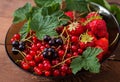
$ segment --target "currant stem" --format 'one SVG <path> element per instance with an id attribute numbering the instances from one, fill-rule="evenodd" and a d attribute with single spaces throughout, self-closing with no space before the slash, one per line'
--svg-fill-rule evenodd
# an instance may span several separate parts
<path id="1" fill-rule="evenodd" d="M 19 50 L 16 49 L 16 51 L 18 51 L 21 55 L 24 59 L 25 58 L 25 54 Z"/>
<path id="2" fill-rule="evenodd" d="M 64 54 L 62 60 L 63 61 L 66 55 L 68 48 L 70 42 L 70 38 L 68 34 L 68 41 L 66 49 Z"/>
<path id="3" fill-rule="evenodd" d="M 54 68 L 64 63 L 69 60 L 77 57 L 78 56 L 73 56 L 69 58 L 68 58 L 65 60 L 51 67 Z"/>

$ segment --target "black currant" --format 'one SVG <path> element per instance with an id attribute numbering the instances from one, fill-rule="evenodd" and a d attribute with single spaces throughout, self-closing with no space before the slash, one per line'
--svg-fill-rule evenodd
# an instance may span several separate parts
<path id="1" fill-rule="evenodd" d="M 19 45 L 19 49 L 20 51 L 24 51 L 25 50 L 25 46 L 23 45 Z"/>
<path id="2" fill-rule="evenodd" d="M 48 51 L 54 53 L 55 53 L 55 49 L 53 48 L 48 48 Z"/>
<path id="3" fill-rule="evenodd" d="M 19 44 L 25 46 L 25 42 L 21 41 L 20 40 Z"/>
<path id="4" fill-rule="evenodd" d="M 54 46 L 55 44 L 55 39 L 51 39 L 49 42 L 50 47 L 51 46 Z"/>
<path id="5" fill-rule="evenodd" d="M 55 59 L 59 56 L 57 55 L 59 54 L 55 53 L 53 55 L 52 53 L 52 58 Z"/>
<path id="6" fill-rule="evenodd" d="M 12 44 L 13 47 L 17 48 L 19 45 L 19 41 L 13 41 Z"/>
<path id="7" fill-rule="evenodd" d="M 57 38 L 55 42 L 57 46 L 58 45 L 62 45 L 63 43 L 63 42 L 62 38 Z"/>
<path id="8" fill-rule="evenodd" d="M 44 37 L 44 41 L 47 42 L 48 42 L 52 39 L 51 38 L 49 35 L 45 35 Z"/>
<path id="9" fill-rule="evenodd" d="M 12 52 L 15 56 L 16 55 L 19 53 L 15 47 L 12 47 Z"/>
<path id="10" fill-rule="evenodd" d="M 42 54 L 44 58 L 48 58 L 48 52 L 43 52 Z"/>

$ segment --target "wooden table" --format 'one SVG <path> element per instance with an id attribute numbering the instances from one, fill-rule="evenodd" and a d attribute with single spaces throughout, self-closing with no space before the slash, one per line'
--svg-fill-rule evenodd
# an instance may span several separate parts
<path id="1" fill-rule="evenodd" d="M 48 78 L 37 77 L 31 74 L 29 74 L 23 71 L 11 62 L 11 60 L 9 59 L 5 50 L 4 44 L 5 38 L 6 33 L 10 26 L 11 26 L 13 17 L 12 16 L 12 15 L 14 11 L 15 10 L 19 7 L 23 6 L 26 2 L 29 2 L 33 4 L 33 0 L 0 0 L 0 82 L 58 82 L 58 81 L 47 79 Z M 87 76 L 87 78 L 82 78 L 82 80 L 84 82 L 120 82 L 120 62 L 118 61 L 108 61 L 108 60 L 103 63 L 104 64 L 103 68 L 105 68 L 100 74 L 96 74 L 91 76 Z M 116 56 L 116 58 L 120 58 L 120 50 L 119 52 L 120 48 L 120 44 L 119 43 L 118 47 L 114 53 Z M 73 82 L 78 82 L 78 79 L 79 81 L 80 82 L 82 81 L 80 80 L 81 79 L 76 78 L 72 78 L 74 79 L 70 81 Z M 115 2 L 120 3 L 120 0 L 107 0 L 110 2 Z"/>

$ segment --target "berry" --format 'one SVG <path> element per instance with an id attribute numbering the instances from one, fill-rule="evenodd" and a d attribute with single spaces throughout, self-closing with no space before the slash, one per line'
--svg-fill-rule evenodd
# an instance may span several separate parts
<path id="1" fill-rule="evenodd" d="M 29 65 L 33 67 L 36 66 L 36 65 L 35 61 L 31 60 L 30 62 L 29 60 Z"/>
<path id="2" fill-rule="evenodd" d="M 90 12 L 86 17 L 87 19 L 91 19 L 89 18 L 100 16 L 97 12 Z"/>
<path id="3" fill-rule="evenodd" d="M 15 47 L 12 47 L 12 52 L 15 56 L 16 55 L 19 53 Z"/>
<path id="4" fill-rule="evenodd" d="M 98 46 L 103 49 L 103 50 L 105 54 L 108 50 L 109 43 L 108 40 L 109 39 L 103 38 L 100 39 L 95 42 L 96 47 L 97 46 Z"/>
<path id="5" fill-rule="evenodd" d="M 31 66 L 27 63 L 23 63 L 22 66 L 23 69 L 28 70 L 30 67 Z"/>
<path id="6" fill-rule="evenodd" d="M 47 42 L 48 42 L 52 39 L 51 38 L 49 35 L 45 35 L 44 37 L 44 41 Z"/>
<path id="7" fill-rule="evenodd" d="M 13 41 L 12 44 L 13 47 L 17 48 L 19 45 L 19 41 Z"/>
<path id="8" fill-rule="evenodd" d="M 69 18 L 70 17 L 71 20 L 75 19 L 74 18 L 73 11 L 69 11 L 65 12 L 65 16 L 66 14 Z"/>
<path id="9" fill-rule="evenodd" d="M 36 52 L 32 50 L 30 50 L 30 54 L 31 56 L 35 56 L 36 54 Z"/>
<path id="10" fill-rule="evenodd" d="M 60 75 L 60 71 L 56 69 L 56 70 L 53 71 L 53 74 L 55 77 Z"/>
<path id="11" fill-rule="evenodd" d="M 62 38 L 57 38 L 55 42 L 57 45 L 62 45 L 63 43 L 63 42 Z"/>
<path id="12" fill-rule="evenodd" d="M 51 72 L 49 71 L 45 71 L 45 76 L 50 76 L 51 74 Z"/>
<path id="13" fill-rule="evenodd" d="M 36 74 L 41 75 L 42 75 L 42 71 L 37 67 L 34 67 L 34 70 Z"/>
<path id="14" fill-rule="evenodd" d="M 63 57 L 64 53 L 64 50 L 59 50 L 58 53 L 59 57 Z"/>
<path id="15" fill-rule="evenodd" d="M 23 45 L 19 45 L 19 49 L 20 51 L 24 51 L 25 50 L 25 46 Z"/>
<path id="16" fill-rule="evenodd" d="M 76 36 L 72 36 L 71 39 L 72 42 L 78 42 L 78 37 Z"/>
<path id="17" fill-rule="evenodd" d="M 44 69 L 47 71 L 51 70 L 51 64 L 49 63 L 44 63 Z"/>
<path id="18" fill-rule="evenodd" d="M 72 45 L 71 48 L 72 51 L 77 51 L 78 47 L 76 45 Z"/>
<path id="19" fill-rule="evenodd" d="M 50 47 L 51 46 L 54 46 L 55 44 L 55 39 L 51 39 L 49 42 Z"/>
<path id="20" fill-rule="evenodd" d="M 64 72 L 66 72 L 68 70 L 68 66 L 66 65 L 62 65 L 61 67 L 61 71 Z"/>
<path id="21" fill-rule="evenodd" d="M 27 55 L 26 56 L 26 60 L 30 61 L 31 60 L 34 58 L 29 54 Z"/>
<path id="22" fill-rule="evenodd" d="M 25 46 L 25 42 L 21 41 L 20 40 L 19 44 Z"/>
<path id="23" fill-rule="evenodd" d="M 14 36 L 13 36 L 16 40 L 20 40 L 20 34 L 14 34 Z"/>
<path id="24" fill-rule="evenodd" d="M 107 29 L 105 21 L 101 19 L 98 19 L 94 20 L 88 23 L 88 26 L 92 32 L 93 33 L 98 37 L 100 38 L 105 37 L 106 37 L 107 31 Z"/>
<path id="25" fill-rule="evenodd" d="M 76 36 L 80 36 L 80 34 L 81 34 L 85 31 L 83 26 L 81 25 L 79 24 L 81 23 L 75 22 L 74 22 L 70 24 L 69 23 L 68 30 L 69 35 Z"/>
<path id="26" fill-rule="evenodd" d="M 44 67 L 42 63 L 39 63 L 38 66 L 39 69 L 43 70 L 44 68 Z"/>

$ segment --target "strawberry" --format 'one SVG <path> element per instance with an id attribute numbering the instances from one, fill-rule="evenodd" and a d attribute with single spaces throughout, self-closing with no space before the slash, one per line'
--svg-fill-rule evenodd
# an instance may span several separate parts
<path id="1" fill-rule="evenodd" d="M 78 36 L 84 32 L 85 30 L 84 25 L 83 27 L 80 23 L 76 22 L 72 22 L 74 23 L 69 24 L 67 28 L 69 34 L 71 35 Z"/>
<path id="2" fill-rule="evenodd" d="M 99 38 L 106 37 L 107 39 L 108 36 L 106 22 L 104 20 L 100 19 L 96 19 L 88 23 L 88 25 L 87 25 L 89 29 L 90 30 Z"/>
<path id="3" fill-rule="evenodd" d="M 89 32 L 84 33 L 80 35 L 80 40 L 79 44 L 81 49 L 85 49 L 87 47 L 94 47 L 95 45 L 95 41 L 97 40 L 93 33 L 89 31 Z"/>
<path id="4" fill-rule="evenodd" d="M 99 12 L 90 12 L 86 17 L 86 19 L 89 19 L 94 16 L 94 17 L 97 16 L 101 16 L 97 13 Z"/>
<path id="5" fill-rule="evenodd" d="M 69 18 L 70 17 L 71 20 L 75 19 L 74 18 L 73 11 L 69 11 L 65 12 L 65 16 L 66 14 Z"/>
<path id="6" fill-rule="evenodd" d="M 101 38 L 95 42 L 96 46 L 98 46 L 102 48 L 105 53 L 108 51 L 109 43 L 108 39 L 106 38 Z"/>
<path id="7" fill-rule="evenodd" d="M 97 56 L 97 57 L 101 60 L 104 54 L 106 54 L 108 50 L 109 44 L 108 39 L 106 38 L 101 38 L 98 40 L 96 40 L 95 44 L 97 48 L 100 48 L 104 51 Z"/>

